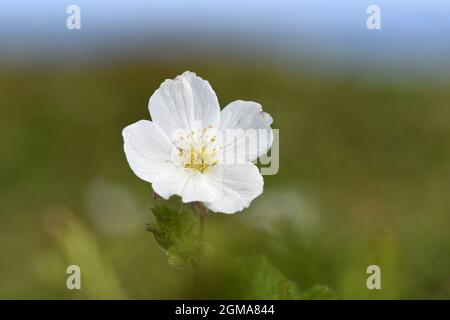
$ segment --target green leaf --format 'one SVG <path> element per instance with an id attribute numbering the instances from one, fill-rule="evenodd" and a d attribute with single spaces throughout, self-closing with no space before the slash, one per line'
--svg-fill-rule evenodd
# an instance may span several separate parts
<path id="1" fill-rule="evenodd" d="M 253 279 L 253 294 L 255 299 L 267 299 L 271 300 L 288 299 L 299 299 L 300 295 L 295 284 L 284 276 L 281 272 L 268 263 L 267 258 L 261 258 Z"/>
<path id="2" fill-rule="evenodd" d="M 300 297 L 300 299 L 305 300 L 316 300 L 325 299 L 323 300 L 335 299 L 335 295 L 333 291 L 327 286 L 323 285 L 317 285 L 305 291 L 301 292 Z"/>
<path id="3" fill-rule="evenodd" d="M 335 297 L 333 291 L 326 286 L 321 285 L 317 285 L 307 290 L 299 290 L 296 284 L 283 275 L 280 271 L 269 263 L 265 257 L 262 257 L 259 261 L 253 277 L 253 299 L 284 300 L 289 300 L 334 299 Z"/>
<path id="4" fill-rule="evenodd" d="M 198 248 L 199 228 L 198 221 L 192 212 L 178 209 L 163 205 L 157 205 L 152 211 L 155 217 L 155 221 L 147 225 L 147 230 L 153 234 L 157 242 L 166 252 L 168 256 L 168 263 L 173 266 L 178 267 L 182 267 L 188 264 L 194 258 Z"/>

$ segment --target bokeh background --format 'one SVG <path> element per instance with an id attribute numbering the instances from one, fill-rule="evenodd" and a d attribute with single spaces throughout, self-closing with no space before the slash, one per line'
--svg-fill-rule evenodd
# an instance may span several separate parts
<path id="1" fill-rule="evenodd" d="M 449 1 L 323 1 L 253 1 L 154 1 L 96 0 L 59 1 L 3 0 L 0 5 L 0 298 L 88 299 L 125 298 L 152 299 L 179 298 L 249 298 L 268 297 L 252 291 L 247 279 L 254 271 L 247 261 L 262 256 L 301 291 L 321 284 L 328 287 L 334 299 L 450 298 L 450 19 Z M 172 78 L 190 69 L 211 82 L 222 106 L 236 99 L 258 101 L 274 118 L 273 127 L 280 129 L 280 169 L 277 175 L 265 177 L 265 191 L 247 210 L 231 216 L 212 214 L 207 218 L 206 240 L 225 256 L 210 267 L 213 276 L 202 282 L 194 281 L 190 270 L 169 267 L 165 254 L 144 227 L 153 218 L 150 209 L 155 205 L 150 185 L 138 179 L 129 168 L 124 155 L 121 129 L 140 119 L 148 119 L 147 100 L 164 79 Z M 82 271 L 82 291 L 66 290 L 66 269 L 69 264 L 78 264 Z M 373 263 L 382 267 L 382 290 L 369 291 L 366 286 L 366 268 Z M 66 29 L 66 7 L 74 3 L 81 7 L 81 30 Z M 366 9 L 372 3 L 381 7 L 382 30 L 368 31 Z"/>

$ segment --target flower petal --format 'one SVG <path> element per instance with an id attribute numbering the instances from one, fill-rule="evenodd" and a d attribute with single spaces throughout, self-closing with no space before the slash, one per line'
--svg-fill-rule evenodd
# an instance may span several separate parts
<path id="1" fill-rule="evenodd" d="M 215 212 L 220 212 L 229 214 L 237 212 L 242 210 L 250 205 L 251 201 L 261 194 L 263 190 L 264 181 L 257 167 L 251 163 L 244 163 L 246 164 L 230 165 L 216 165 L 207 173 L 209 181 L 217 194 L 215 201 L 204 203 L 209 209 Z"/>
<path id="2" fill-rule="evenodd" d="M 216 128 L 219 124 L 220 114 L 220 109 L 217 97 L 215 93 L 208 82 L 199 77 L 194 73 L 187 71 L 173 80 L 171 79 L 164 81 L 151 97 L 149 103 L 149 110 L 153 121 L 164 129 L 169 138 L 177 130 L 182 129 L 191 131 L 196 129 L 208 127 L 210 125 Z"/>
<path id="3" fill-rule="evenodd" d="M 124 148 L 127 160 L 134 173 L 140 178 L 151 183 L 154 178 L 160 171 L 172 166 L 171 156 L 174 146 L 162 129 L 150 121 L 145 120 L 141 120 L 124 128 L 122 132 L 124 143 Z"/>
<path id="4" fill-rule="evenodd" d="M 197 171 L 174 166 L 172 167 L 160 172 L 154 180 L 152 186 L 154 191 L 159 195 L 165 199 L 169 199 L 173 195 L 177 195 L 181 197 L 183 202 L 204 201 L 208 202 L 215 200 L 217 194 L 213 189 L 206 175 L 204 175 Z"/>
<path id="5" fill-rule="evenodd" d="M 226 106 L 222 111 L 220 117 L 220 124 L 219 128 L 222 133 L 224 141 L 223 151 L 226 153 L 237 152 L 246 152 L 244 161 L 251 161 L 255 160 L 260 156 L 266 153 L 272 145 L 273 139 L 272 129 L 270 127 L 273 121 L 272 117 L 267 113 L 263 111 L 261 105 L 255 102 L 238 100 Z M 238 153 L 237 157 L 242 157 Z"/>

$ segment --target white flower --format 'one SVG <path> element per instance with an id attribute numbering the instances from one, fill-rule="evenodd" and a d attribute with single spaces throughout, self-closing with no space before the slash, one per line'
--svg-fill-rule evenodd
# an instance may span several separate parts
<path id="1" fill-rule="evenodd" d="M 213 212 L 234 213 L 248 207 L 253 199 L 263 192 L 263 179 L 258 169 L 252 162 L 268 151 L 272 144 L 271 116 L 263 111 L 260 105 L 254 102 L 237 100 L 229 104 L 221 112 L 217 97 L 209 83 L 191 72 L 186 72 L 172 80 L 166 80 L 150 98 L 149 109 L 152 121 L 141 120 L 126 127 L 123 131 L 125 153 L 130 167 L 138 177 L 151 183 L 154 191 L 166 200 L 173 195 L 181 196 L 183 202 L 201 201 Z"/>

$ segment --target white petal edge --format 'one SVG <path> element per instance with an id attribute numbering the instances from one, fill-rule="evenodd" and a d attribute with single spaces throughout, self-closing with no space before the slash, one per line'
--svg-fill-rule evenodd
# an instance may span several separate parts
<path id="1" fill-rule="evenodd" d="M 216 200 L 204 203 L 211 211 L 218 212 L 229 214 L 235 213 L 249 207 L 250 203 L 263 192 L 263 187 L 264 183 L 263 178 L 255 164 L 249 163 L 244 164 L 230 165 L 217 165 L 212 168 L 207 173 L 209 181 L 217 194 Z"/>
<path id="2" fill-rule="evenodd" d="M 273 133 L 270 126 L 273 121 L 272 117 L 267 113 L 262 110 L 262 106 L 255 102 L 250 101 L 236 100 L 225 107 L 221 112 L 219 129 L 224 140 L 222 152 L 229 153 L 235 149 L 235 152 L 241 152 L 240 149 L 247 153 L 243 156 L 237 154 L 238 157 L 243 158 L 247 161 L 254 161 L 260 156 L 266 153 L 271 148 L 273 140 Z M 233 135 L 236 135 L 236 139 L 230 139 Z M 241 133 L 235 131 L 236 129 L 241 131 Z M 252 133 L 250 129 L 255 129 Z M 259 136 L 264 139 L 258 139 Z M 256 132 L 256 135 L 251 134 Z"/>
<path id="3" fill-rule="evenodd" d="M 172 195 L 179 195 L 184 203 L 197 201 L 206 202 L 213 201 L 217 198 L 217 193 L 213 189 L 207 176 L 197 171 L 174 166 L 158 173 L 152 184 L 153 190 L 159 195 L 165 199 L 169 199 Z"/>
<path id="4" fill-rule="evenodd" d="M 162 171 L 173 166 L 171 159 L 171 152 L 175 146 L 171 142 L 163 130 L 149 120 L 141 120 L 124 128 L 122 132 L 124 143 L 124 149 L 126 157 L 130 167 L 137 176 L 145 181 L 152 182 L 156 175 Z"/>
<path id="5" fill-rule="evenodd" d="M 164 130 L 170 138 L 175 131 L 182 129 L 190 131 L 201 128 L 205 128 L 209 126 L 218 127 L 220 119 L 220 109 L 217 97 L 209 82 L 199 77 L 193 72 L 187 71 L 173 79 L 165 80 L 160 87 L 151 97 L 149 101 L 149 110 L 152 120 Z"/>

